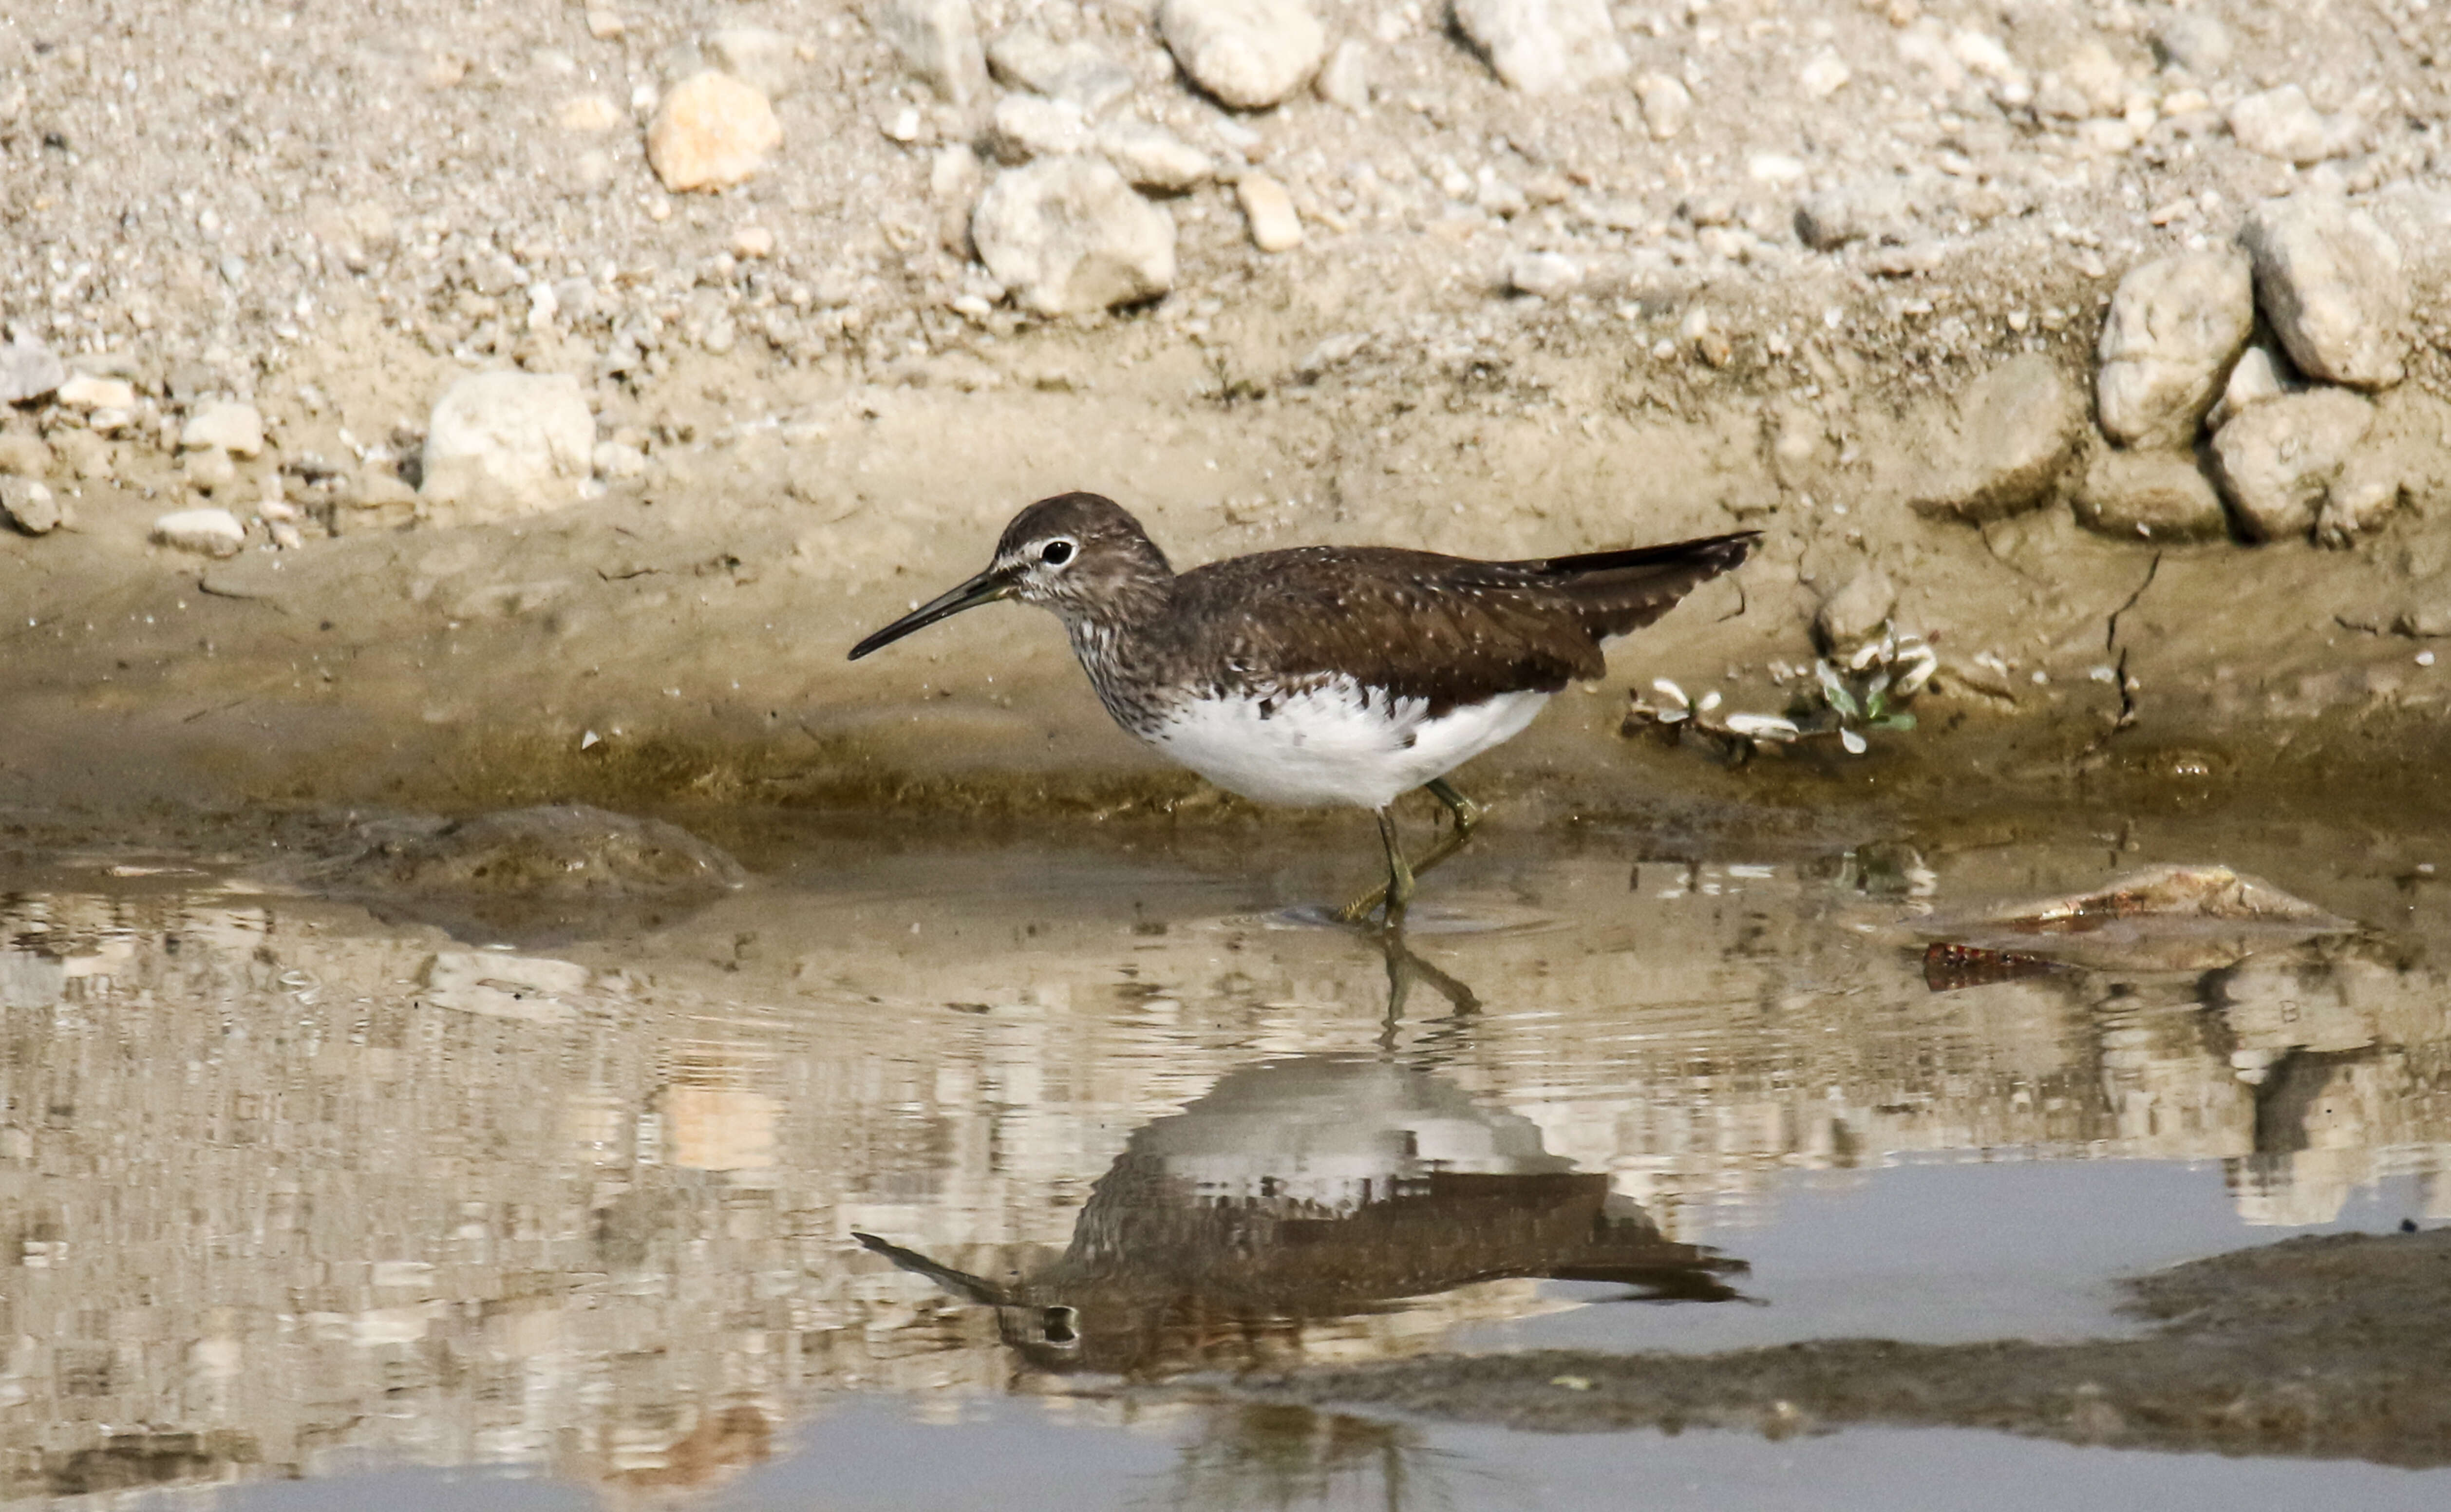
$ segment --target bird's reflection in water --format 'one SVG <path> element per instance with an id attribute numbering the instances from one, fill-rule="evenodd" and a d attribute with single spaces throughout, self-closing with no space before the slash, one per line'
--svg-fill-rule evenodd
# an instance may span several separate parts
<path id="1" fill-rule="evenodd" d="M 1477 1283 L 1529 1277 L 1616 1284 L 1629 1300 L 1721 1301 L 1737 1296 L 1725 1278 L 1746 1265 L 1665 1237 L 1639 1207 L 1610 1190 L 1608 1179 L 1546 1151 L 1538 1127 L 1519 1114 L 1487 1106 L 1422 1063 L 1452 1052 L 1477 1004 L 1467 989 L 1440 973 L 1431 983 L 1453 1010 L 1416 1053 L 1295 1054 L 1232 1070 L 1181 1112 L 1140 1129 L 1093 1189 L 1061 1257 L 1002 1284 L 960 1271 L 871 1234 L 861 1244 L 969 1301 L 996 1308 L 1002 1337 L 1037 1368 L 1154 1377 L 1192 1368 L 1243 1366 L 1286 1353 L 1311 1325 L 1376 1313 Z M 1424 964 L 1390 942 L 1391 999 L 1398 1005 Z"/>

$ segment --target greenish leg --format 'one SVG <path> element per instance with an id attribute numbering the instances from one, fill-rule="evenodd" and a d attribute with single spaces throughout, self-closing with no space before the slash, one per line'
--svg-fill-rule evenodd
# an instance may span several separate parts
<path id="1" fill-rule="evenodd" d="M 1441 777 L 1425 784 L 1426 790 L 1448 809 L 1454 819 L 1453 828 L 1418 861 L 1407 867 L 1398 847 L 1392 817 L 1383 810 L 1379 815 L 1382 838 L 1388 852 L 1390 882 L 1357 898 L 1336 913 L 1340 922 L 1360 923 L 1394 893 L 1395 902 L 1389 915 L 1389 924 L 1401 923 L 1403 908 L 1413 896 L 1415 880 L 1460 851 L 1482 818 L 1485 812 Z"/>

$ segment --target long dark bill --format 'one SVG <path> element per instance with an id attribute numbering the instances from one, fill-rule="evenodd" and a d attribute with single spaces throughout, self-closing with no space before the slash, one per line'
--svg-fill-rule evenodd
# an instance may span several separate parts
<path id="1" fill-rule="evenodd" d="M 991 567 L 861 640 L 850 651 L 848 659 L 855 660 L 931 624 L 971 608 L 1010 598 L 1017 586 L 1001 570 Z"/>

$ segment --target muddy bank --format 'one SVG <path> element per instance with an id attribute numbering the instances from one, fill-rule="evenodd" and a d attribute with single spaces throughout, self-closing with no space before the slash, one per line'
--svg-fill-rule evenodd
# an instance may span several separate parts
<path id="1" fill-rule="evenodd" d="M 1319 88 L 1238 110 L 1179 70 L 1158 23 L 1133 7 L 966 7 L 1000 81 L 951 101 L 906 67 L 891 8 L 814 4 L 749 24 L 711 5 L 474 17 L 421 3 L 402 23 L 238 9 L 115 22 L 76 4 L 0 23 L 1 308 L 10 341 L 0 451 L 15 529 L 0 529 L 0 792 L 12 799 L 381 801 L 463 809 L 534 799 L 1237 813 L 1109 729 L 1049 626 L 1016 609 L 970 617 L 853 669 L 840 658 L 856 638 L 971 570 L 1020 502 L 1080 486 L 1124 499 L 1181 563 L 1304 541 L 1374 541 L 1525 557 L 1755 526 L 1766 545 L 1738 579 L 1710 587 L 1470 777 L 1562 812 L 1630 813 L 1665 791 L 1706 800 L 1982 802 L 2084 792 L 2194 801 L 2412 791 L 2451 699 L 2451 410 L 2445 403 L 2441 25 L 2414 11 L 2281 19 L 2228 8 L 1762 7 L 1742 2 L 1602 17 L 1622 68 L 1549 93 L 1423 6 L 1328 14 Z M 1055 316 L 988 273 L 968 218 L 1016 153 L 1012 109 L 1073 108 L 1023 56 L 1042 44 L 1081 64 L 1206 166 L 1188 186 L 1136 196 L 1174 228 L 1176 275 L 1162 298 Z M 1661 677 L 1760 715 L 1809 703 L 1838 604 L 1856 634 L 1886 620 L 1937 656 L 1913 732 L 1884 732 L 1862 761 L 1817 753 L 1721 775 L 1700 755 L 1619 741 L 1628 696 Z M 2354 348 L 2345 366 L 2292 343 L 2281 251 L 2208 344 L 2107 338 L 2129 274 L 2173 258 L 2213 258 L 2239 298 L 2261 215 L 2320 202 L 2393 245 L 2314 292 Z M 676 192 L 646 150 L 664 104 L 710 67 L 771 98 L 781 143 L 721 193 Z M 457 386 L 482 375 L 549 381 L 556 439 L 541 471 L 500 499 L 455 493 Z M 2278 404 L 2306 413 L 2237 458 L 2219 440 Z M 1255 235 L 1282 193 L 1300 236 Z M 2113 351 L 2135 381 L 2099 387 Z"/>
<path id="2" fill-rule="evenodd" d="M 1990 1428 L 2083 1443 L 2163 1450 L 2364 1459 L 2415 1467 L 2451 1463 L 2451 1409 L 2446 1409 L 2443 1315 L 2451 1297 L 2451 1230 L 2405 1234 L 2315 1236 L 2208 1259 L 2132 1281 L 2133 1311 L 2163 1325 L 2147 1338 L 2056 1345 L 2019 1341 L 1943 1346 L 1844 1339 L 1707 1357 L 1629 1356 L 1557 1351 L 1493 1357 L 1438 1357 L 1346 1370 L 1320 1370 L 1236 1387 L 1271 1400 L 1359 1405 L 1552 1431 L 1699 1426 L 1752 1428 L 1775 1437 L 1864 1424 Z"/>

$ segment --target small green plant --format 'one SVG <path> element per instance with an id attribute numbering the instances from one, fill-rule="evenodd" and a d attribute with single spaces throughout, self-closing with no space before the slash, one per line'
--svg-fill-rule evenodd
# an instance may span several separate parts
<path id="1" fill-rule="evenodd" d="M 1907 706 L 1928 687 L 1938 664 L 1937 656 L 1920 635 L 1901 635 L 1885 623 L 1882 634 L 1837 661 L 1825 658 L 1814 662 L 1812 678 L 1781 715 L 1720 711 L 1725 700 L 1716 690 L 1693 700 L 1677 684 L 1664 678 L 1654 681 L 1657 704 L 1636 694 L 1620 733 L 1629 736 L 1647 731 L 1675 744 L 1693 740 L 1733 764 L 1761 752 L 1833 736 L 1848 755 L 1862 756 L 1870 749 L 1869 731 L 1904 732 L 1915 728 L 1915 718 Z"/>

